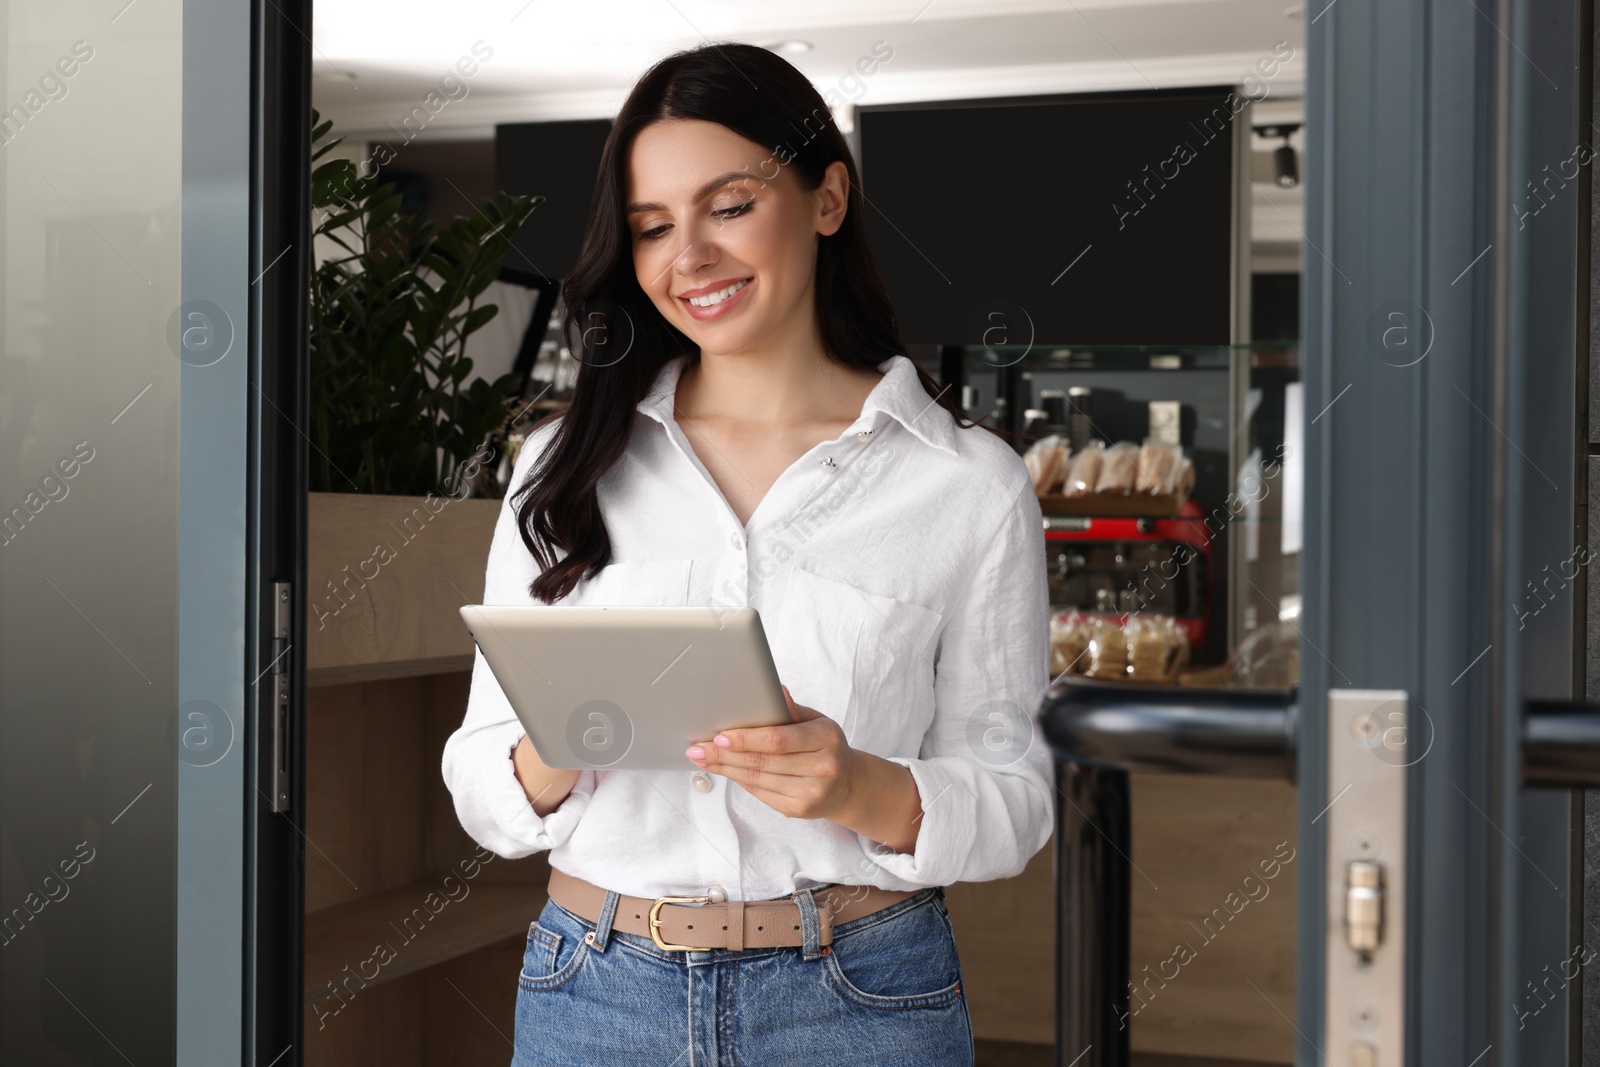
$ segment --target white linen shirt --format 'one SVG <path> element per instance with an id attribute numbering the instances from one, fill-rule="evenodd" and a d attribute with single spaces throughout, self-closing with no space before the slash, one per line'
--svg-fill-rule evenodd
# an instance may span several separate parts
<path id="1" fill-rule="evenodd" d="M 511 752 L 525 732 L 480 651 L 476 655 L 464 722 L 446 741 L 441 769 L 461 823 L 471 838 L 505 859 L 549 849 L 552 866 L 617 892 L 647 897 L 724 892 L 728 899 L 763 900 L 836 883 L 903 890 L 1016 876 L 1048 840 L 1054 824 L 1054 762 L 1034 717 L 1049 684 L 1047 583 L 1041 511 L 1020 455 L 987 428 L 963 427 L 923 389 L 910 358 L 896 354 L 877 365 L 883 374 L 847 431 L 808 450 L 777 478 L 746 524 L 741 523 L 671 414 L 683 355 L 666 362 L 638 411 L 624 456 L 598 484 L 599 505 L 611 539 L 612 562 L 560 604 L 756 607 L 779 674 L 796 701 L 839 721 L 850 745 L 909 768 L 923 805 L 914 851 L 903 854 L 828 820 L 787 818 L 723 775 L 700 771 L 685 757 L 683 771 L 585 769 L 561 806 L 541 819 L 514 774 Z M 490 546 L 483 603 L 544 606 L 527 591 L 539 568 L 520 540 L 509 493 Z M 511 485 L 518 488 L 555 432 L 553 423 L 532 434 L 517 457 Z"/>

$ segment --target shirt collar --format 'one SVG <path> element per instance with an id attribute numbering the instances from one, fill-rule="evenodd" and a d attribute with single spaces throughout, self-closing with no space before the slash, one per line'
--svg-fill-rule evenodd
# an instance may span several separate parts
<path id="1" fill-rule="evenodd" d="M 880 362 L 875 368 L 884 374 L 865 400 L 860 418 L 846 432 L 853 432 L 857 429 L 877 429 L 891 417 L 929 446 L 957 455 L 954 418 L 922 386 L 914 362 L 905 355 L 895 354 Z M 650 391 L 636 409 L 667 426 L 671 417 L 677 382 L 689 356 L 681 354 L 670 359 L 662 366 Z"/>

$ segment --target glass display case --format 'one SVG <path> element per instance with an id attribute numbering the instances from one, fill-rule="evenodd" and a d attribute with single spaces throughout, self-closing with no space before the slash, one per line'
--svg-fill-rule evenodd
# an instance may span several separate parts
<path id="1" fill-rule="evenodd" d="M 1170 620 L 1183 648 L 1182 668 L 1162 676 L 1180 684 L 1283 686 L 1297 677 L 1302 440 L 1307 417 L 1302 407 L 1299 342 L 1266 341 L 1228 346 L 948 346 L 937 350 L 937 377 L 959 390 L 968 416 L 1000 434 L 1028 459 L 1045 520 L 1052 611 L 1057 625 L 1088 626 L 1101 645 L 1079 653 L 1082 641 L 1070 643 L 1078 672 L 1094 666 L 1109 637 L 1110 653 L 1126 656 L 1131 680 L 1141 634 L 1106 634 L 1101 623 L 1121 627 L 1148 616 Z M 1158 493 L 1141 484 L 1155 457 L 1175 448 L 1187 465 L 1188 480 L 1175 492 Z"/>

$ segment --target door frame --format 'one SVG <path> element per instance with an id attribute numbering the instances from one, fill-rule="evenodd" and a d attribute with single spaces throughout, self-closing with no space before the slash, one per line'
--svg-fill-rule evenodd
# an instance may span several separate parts
<path id="1" fill-rule="evenodd" d="M 1530 617 L 1517 611 L 1529 581 L 1572 554 L 1573 531 L 1585 529 L 1579 494 L 1587 395 L 1574 395 L 1588 299 L 1572 284 L 1587 256 L 1586 190 L 1552 186 L 1532 218 L 1515 192 L 1572 152 L 1580 118 L 1587 123 L 1590 16 L 1575 2 L 1562 11 L 1520 0 L 1441 5 L 1419 0 L 1315 0 L 1307 6 L 1306 245 L 1302 306 L 1307 413 L 1299 829 L 1305 858 L 1299 888 L 1297 1063 L 1349 1062 L 1350 1021 L 1324 1017 L 1329 925 L 1341 911 L 1326 889 L 1330 853 L 1323 815 L 1340 791 L 1328 776 L 1328 691 L 1335 688 L 1395 689 L 1409 694 L 1414 761 L 1406 765 L 1406 840 L 1393 856 L 1405 866 L 1403 952 L 1406 1063 L 1445 1065 L 1578 1062 L 1572 1042 L 1574 991 L 1521 1030 L 1515 1004 L 1525 981 L 1565 956 L 1573 910 L 1572 797 L 1521 786 L 1521 727 L 1527 697 L 1574 697 L 1580 632 L 1571 600 Z M 1389 313 L 1401 313 L 1410 350 L 1390 347 Z"/>
<path id="2" fill-rule="evenodd" d="M 253 780 L 245 789 L 247 876 L 245 890 L 248 950 L 244 1062 L 265 1067 L 295 1067 L 303 1060 L 305 850 L 305 614 L 308 466 L 308 302 L 312 255 L 311 160 L 311 0 L 256 0 L 251 15 L 251 224 L 250 363 L 254 387 L 248 400 L 255 451 L 250 468 L 251 559 L 248 648 L 251 718 L 248 770 Z M 287 782 L 274 768 L 278 757 L 287 760 Z M 287 695 L 287 707 L 278 708 L 278 696 Z M 289 600 L 278 603 L 286 585 Z"/>

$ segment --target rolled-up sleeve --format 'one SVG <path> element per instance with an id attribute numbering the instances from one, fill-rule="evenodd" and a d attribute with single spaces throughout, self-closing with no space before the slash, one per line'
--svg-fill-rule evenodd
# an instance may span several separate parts
<path id="1" fill-rule="evenodd" d="M 504 858 L 520 858 L 561 845 L 571 837 L 591 799 L 595 785 L 594 771 L 584 769 L 570 794 L 555 811 L 541 818 L 535 811 L 515 774 L 512 751 L 526 733 L 480 650 L 476 651 L 464 721 L 444 743 L 441 771 L 461 825 L 474 841 Z M 483 604 L 544 606 L 529 595 L 528 586 L 539 570 L 518 533 L 516 515 L 509 492 L 501 507 L 488 556 Z M 553 425 L 530 437 L 519 453 L 509 485 L 520 487 L 537 456 L 553 437 Z"/>
<path id="2" fill-rule="evenodd" d="M 949 610 L 935 658 L 935 713 L 916 758 L 889 757 L 910 770 L 920 795 L 923 810 L 914 849 L 902 854 L 858 834 L 865 853 L 876 863 L 901 879 L 924 886 L 1014 878 L 1048 841 L 1054 825 L 1054 761 L 1035 716 L 1049 684 L 1048 634 L 1049 606 L 1041 509 L 1026 477 L 991 536 L 977 542 L 969 581 Z"/>

